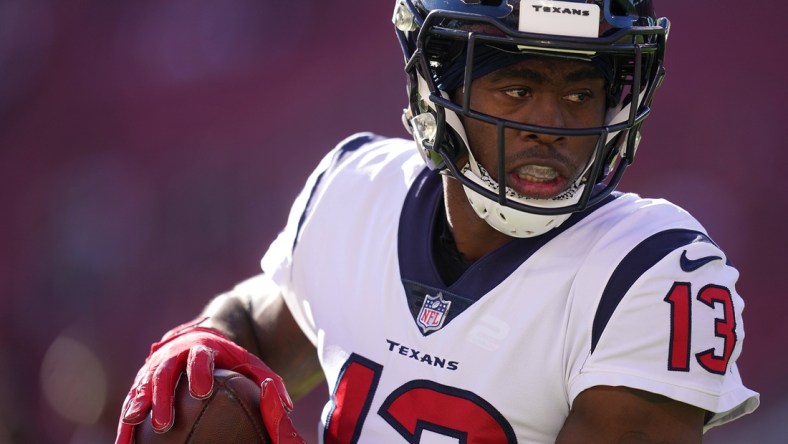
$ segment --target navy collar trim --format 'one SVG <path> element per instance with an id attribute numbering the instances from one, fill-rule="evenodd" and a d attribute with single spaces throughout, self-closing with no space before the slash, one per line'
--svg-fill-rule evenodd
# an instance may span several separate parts
<path id="1" fill-rule="evenodd" d="M 442 281 L 436 267 L 432 249 L 435 223 L 436 211 L 444 211 L 442 204 L 443 190 L 441 176 L 435 171 L 425 169 L 419 175 L 413 184 L 405 200 L 399 223 L 398 244 L 398 255 L 402 279 L 422 285 L 456 294 L 473 301 L 477 300 L 499 284 L 542 246 L 583 219 L 597 209 L 619 197 L 623 193 L 614 193 L 592 208 L 573 214 L 560 226 L 540 236 L 529 238 L 515 238 L 503 246 L 476 261 L 453 283 L 447 286 Z"/>

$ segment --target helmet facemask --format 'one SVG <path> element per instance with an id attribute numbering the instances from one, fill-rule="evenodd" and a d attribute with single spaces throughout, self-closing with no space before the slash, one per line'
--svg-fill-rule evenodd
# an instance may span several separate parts
<path id="1" fill-rule="evenodd" d="M 574 212 L 581 211 L 600 202 L 614 190 L 627 166 L 633 162 L 638 143 L 640 127 L 650 111 L 649 105 L 664 73 L 662 63 L 668 23 L 647 18 L 630 18 L 630 27 L 618 28 L 625 20 L 621 18 L 599 18 L 598 36 L 546 35 L 518 25 L 518 9 L 530 7 L 532 2 L 451 2 L 452 10 L 424 8 L 435 2 L 446 8 L 446 2 L 419 0 L 401 0 L 395 14 L 395 21 L 407 60 L 406 70 L 409 76 L 410 105 L 404 118 L 429 166 L 452 175 L 462 183 L 470 202 L 477 214 L 498 230 L 515 237 L 528 237 L 538 235 L 558 226 Z M 482 113 L 471 107 L 471 82 L 500 68 L 534 57 L 582 60 L 598 67 L 606 79 L 607 112 L 601 125 L 577 128 L 539 126 Z M 559 196 L 547 199 L 526 198 L 505 185 L 505 172 L 506 134 L 515 131 L 558 136 L 567 138 L 592 137 L 597 141 L 581 175 Z M 485 168 L 476 161 L 462 122 L 474 119 L 496 126 L 498 162 Z M 609 15 L 609 1 L 601 5 L 580 3 L 573 6 L 596 10 L 600 17 Z M 458 89 L 468 93 L 453 101 L 452 92 Z M 542 23 L 525 13 L 525 19 L 532 23 Z M 574 2 L 553 2 L 552 4 L 565 6 Z"/>

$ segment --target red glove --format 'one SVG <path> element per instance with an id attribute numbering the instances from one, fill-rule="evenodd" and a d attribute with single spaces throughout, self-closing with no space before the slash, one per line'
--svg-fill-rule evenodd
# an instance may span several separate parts
<path id="1" fill-rule="evenodd" d="M 213 393 L 213 372 L 215 367 L 232 370 L 244 375 L 261 386 L 261 415 L 274 444 L 304 443 L 287 415 L 293 409 L 293 404 L 287 393 L 283 380 L 258 358 L 239 346 L 215 329 L 197 326 L 203 318 L 177 327 L 166 334 L 161 341 L 153 344 L 149 355 L 136 377 L 133 385 L 123 405 L 116 444 L 133 444 L 134 426 L 144 421 L 150 411 L 154 431 L 164 433 L 173 426 L 174 414 L 173 400 L 177 382 L 183 371 L 187 372 L 190 394 L 197 399 L 207 398 Z"/>

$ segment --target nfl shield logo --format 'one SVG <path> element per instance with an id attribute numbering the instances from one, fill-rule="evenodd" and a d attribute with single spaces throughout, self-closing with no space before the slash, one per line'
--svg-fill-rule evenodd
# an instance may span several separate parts
<path id="1" fill-rule="evenodd" d="M 424 333 L 435 330 L 439 330 L 443 325 L 447 313 L 451 305 L 451 301 L 447 301 L 443 299 L 441 292 L 436 296 L 426 295 L 417 319 L 417 323 Z"/>

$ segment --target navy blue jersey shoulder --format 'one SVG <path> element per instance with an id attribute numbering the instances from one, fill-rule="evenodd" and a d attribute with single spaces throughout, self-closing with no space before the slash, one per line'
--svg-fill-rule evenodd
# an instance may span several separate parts
<path id="1" fill-rule="evenodd" d="M 474 262 L 459 279 L 448 285 L 441 280 L 432 249 L 437 211 L 443 211 L 442 200 L 443 192 L 441 176 L 436 172 L 425 168 L 413 183 L 405 200 L 399 223 L 398 240 L 398 256 L 401 278 L 411 312 L 416 320 L 426 297 L 440 295 L 451 303 L 450 311 L 446 313 L 445 325 L 507 278 L 526 260 L 548 242 L 596 210 L 620 196 L 618 192 L 612 194 L 596 206 L 570 216 L 564 223 L 542 235 L 530 238 L 515 238 L 495 251 Z M 432 334 L 433 330 L 422 334 Z"/>
<path id="2" fill-rule="evenodd" d="M 714 243 L 708 236 L 701 232 L 685 229 L 671 229 L 654 234 L 641 242 L 626 255 L 618 265 L 612 274 L 603 292 L 593 321 L 591 351 L 594 351 L 602 334 L 612 315 L 623 298 L 637 279 L 641 277 L 644 273 L 670 253 L 682 247 L 698 242 Z"/>
<path id="3" fill-rule="evenodd" d="M 314 194 L 326 173 L 331 171 L 341 164 L 346 155 L 355 151 L 373 141 L 381 140 L 382 137 L 369 132 L 355 134 L 345 139 L 336 146 L 331 162 L 326 165 L 318 174 L 317 178 L 312 186 L 308 200 L 300 216 L 296 232 L 293 243 L 292 250 L 294 251 L 297 244 L 302 226 L 305 221 L 308 210 L 310 208 Z"/>

